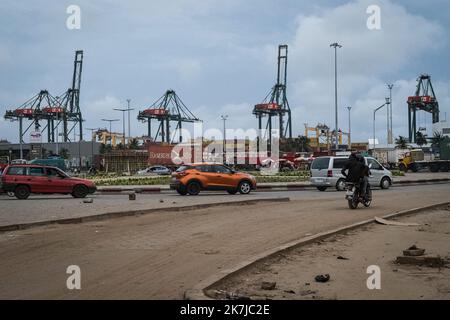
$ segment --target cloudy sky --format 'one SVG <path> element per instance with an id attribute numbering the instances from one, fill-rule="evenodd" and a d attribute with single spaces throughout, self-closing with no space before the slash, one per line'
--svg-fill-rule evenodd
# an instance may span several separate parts
<path id="1" fill-rule="evenodd" d="M 174 89 L 195 115 L 203 120 L 205 128 L 222 128 L 221 114 L 229 115 L 228 127 L 248 129 L 258 125 L 251 111 L 254 105 L 262 100 L 276 80 L 277 45 L 289 44 L 287 95 L 292 108 L 293 135 L 303 134 L 304 123 L 314 126 L 319 122 L 334 124 L 334 53 L 329 44 L 337 41 L 343 46 L 338 52 L 339 84 L 339 126 L 346 131 L 348 127 L 347 105 L 352 107 L 352 141 L 365 141 L 372 136 L 372 110 L 383 103 L 388 93 L 386 83 L 393 83 L 394 136 L 407 135 L 407 112 L 406 97 L 414 93 L 417 76 L 422 73 L 430 73 L 440 103 L 441 118 L 445 118 L 450 104 L 449 2 L 445 0 L 406 0 L 402 1 L 374 0 L 335 1 L 265 0 L 204 0 L 102 1 L 60 0 L 24 1 L 2 0 L 0 6 L 0 112 L 17 107 L 42 89 L 47 89 L 55 96 L 69 88 L 75 49 L 85 50 L 81 94 L 81 105 L 86 127 L 105 127 L 100 118 L 122 116 L 111 108 L 126 106 L 126 99 L 130 98 L 132 107 L 142 110 L 149 106 L 169 88 Z M 67 7 L 73 3 L 81 8 L 81 30 L 71 30 L 66 27 Z M 381 10 L 381 30 L 368 30 L 366 23 L 369 16 L 365 11 L 369 5 L 378 5 Z M 0 138 L 18 142 L 18 125 L 2 119 L 0 123 Z M 382 142 L 386 140 L 386 116 L 383 112 L 377 115 L 378 137 Z M 146 134 L 146 125 L 136 120 L 137 110 L 132 115 L 132 134 L 138 136 Z M 419 115 L 419 126 L 431 126 L 431 115 Z M 115 123 L 115 130 L 121 131 L 121 123 Z"/>

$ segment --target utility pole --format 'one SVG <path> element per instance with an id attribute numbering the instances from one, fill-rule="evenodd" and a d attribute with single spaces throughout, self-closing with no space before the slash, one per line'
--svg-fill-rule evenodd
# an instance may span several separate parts
<path id="1" fill-rule="evenodd" d="M 352 107 L 348 106 L 350 107 L 347 107 L 348 111 L 348 120 L 349 124 L 348 141 L 348 149 L 351 150 L 351 114 L 350 112 Z"/>
<path id="2" fill-rule="evenodd" d="M 226 162 L 226 120 L 228 119 L 228 115 L 221 115 L 221 119 L 223 120 L 223 164 L 227 163 Z"/>
<path id="3" fill-rule="evenodd" d="M 134 110 L 129 108 L 123 109 L 117 108 L 113 108 L 113 110 L 117 111 L 121 111 L 123 115 L 123 141 L 124 145 L 126 144 L 125 139 L 126 135 L 125 134 L 125 112 L 128 111 L 128 115 L 130 110 Z M 128 132 L 130 131 L 130 128 L 129 127 Z M 129 122 L 129 117 L 128 120 Z M 128 125 L 130 126 L 130 124 Z"/>
<path id="4" fill-rule="evenodd" d="M 131 99 L 127 99 L 126 101 L 127 101 L 128 118 L 128 143 L 129 145 L 131 136 L 130 132 L 130 111 L 134 109 L 130 109 L 130 105 Z"/>
<path id="5" fill-rule="evenodd" d="M 389 98 L 385 98 L 386 102 L 382 105 L 375 109 L 374 108 L 373 119 L 373 149 L 375 149 L 375 145 L 376 145 L 375 141 L 376 133 L 375 124 L 376 116 L 376 112 L 385 106 L 389 107 L 390 102 Z"/>
<path id="6" fill-rule="evenodd" d="M 341 48 L 342 46 L 336 42 L 337 43 L 334 43 L 330 44 L 330 47 L 334 47 L 335 53 L 335 148 L 337 151 L 338 147 L 338 112 L 337 93 L 337 48 Z"/>
<path id="7" fill-rule="evenodd" d="M 102 119 L 102 121 L 104 121 L 109 122 L 109 126 L 110 128 L 109 132 L 110 136 L 110 144 L 112 147 L 112 122 L 120 121 L 120 119 Z"/>
<path id="8" fill-rule="evenodd" d="M 392 113 L 392 92 L 393 84 L 388 84 L 388 88 L 390 92 L 389 97 L 389 102 L 390 102 L 388 110 L 389 110 L 389 114 L 388 115 L 389 119 L 388 126 L 389 124 L 388 131 L 388 144 L 393 144 L 393 132 Z"/>

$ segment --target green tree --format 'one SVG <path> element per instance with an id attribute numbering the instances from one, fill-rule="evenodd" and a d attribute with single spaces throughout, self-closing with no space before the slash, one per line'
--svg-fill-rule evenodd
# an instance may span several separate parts
<path id="1" fill-rule="evenodd" d="M 445 139 L 445 136 L 442 134 L 436 131 L 431 139 L 431 145 L 434 147 L 440 147 L 441 142 Z"/>
<path id="2" fill-rule="evenodd" d="M 420 131 L 419 130 L 416 134 L 416 144 L 420 146 L 426 145 L 428 143 L 426 138 L 424 134 Z"/>
<path id="3" fill-rule="evenodd" d="M 132 150 L 136 150 L 139 149 L 139 143 L 137 139 L 134 138 L 129 141 L 129 143 L 128 148 Z"/>
<path id="4" fill-rule="evenodd" d="M 100 147 L 100 154 L 104 154 L 109 152 L 113 149 L 112 148 L 110 144 L 104 144 L 102 143 Z"/>
<path id="5" fill-rule="evenodd" d="M 59 156 L 64 159 L 68 159 L 69 158 L 69 154 L 68 149 L 64 148 L 61 148 L 59 152 Z"/>
<path id="6" fill-rule="evenodd" d="M 397 148 L 402 149 L 406 149 L 408 145 L 407 146 L 408 142 L 409 141 L 405 138 L 407 137 L 400 136 L 399 137 L 395 139 L 395 143 Z"/>

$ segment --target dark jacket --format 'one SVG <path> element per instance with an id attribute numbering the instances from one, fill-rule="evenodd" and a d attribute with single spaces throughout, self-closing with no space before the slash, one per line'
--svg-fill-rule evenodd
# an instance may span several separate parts
<path id="1" fill-rule="evenodd" d="M 343 169 L 342 167 L 341 173 L 346 177 L 346 182 L 358 183 L 360 178 L 362 177 L 364 173 L 365 165 L 357 160 L 358 159 L 349 159 L 344 165 Z"/>

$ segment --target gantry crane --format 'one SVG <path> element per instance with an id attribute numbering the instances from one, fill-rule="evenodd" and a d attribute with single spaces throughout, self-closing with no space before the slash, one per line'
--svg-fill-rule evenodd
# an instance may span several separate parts
<path id="1" fill-rule="evenodd" d="M 287 75 L 287 65 L 288 45 L 279 45 L 278 50 L 278 60 L 277 81 L 268 94 L 264 99 L 262 103 L 255 105 L 252 113 L 257 116 L 259 133 L 262 129 L 262 118 L 267 116 L 266 132 L 272 133 L 272 117 L 279 117 L 279 130 L 280 138 L 292 138 L 291 112 L 286 93 Z M 270 136 L 266 138 L 270 141 Z"/>
<path id="2" fill-rule="evenodd" d="M 408 118 L 409 140 L 412 143 L 416 141 L 417 129 L 417 120 L 416 113 L 421 110 L 432 114 L 432 122 L 435 123 L 439 122 L 439 105 L 435 95 L 433 87 L 431 83 L 431 77 L 426 74 L 421 74 L 417 80 L 417 84 L 415 94 L 414 96 L 409 96 L 407 101 L 408 107 Z"/>
<path id="3" fill-rule="evenodd" d="M 176 91 L 170 89 L 166 91 L 166 93 L 156 101 L 148 108 L 139 112 L 137 119 L 148 123 L 148 138 L 156 142 L 159 135 L 161 138 L 161 142 L 171 143 L 170 132 L 170 122 L 172 121 L 178 123 L 176 124 L 175 133 L 178 129 L 179 135 L 179 142 L 182 142 L 182 122 L 189 123 L 198 122 L 202 121 L 192 113 L 181 100 L 175 92 Z M 154 119 L 160 123 L 153 139 L 152 135 L 151 120 Z"/>
<path id="4" fill-rule="evenodd" d="M 47 142 L 55 142 L 55 133 L 59 125 L 63 122 L 63 136 L 65 142 L 70 141 L 69 135 L 78 123 L 79 127 L 79 139 L 83 140 L 82 121 L 82 117 L 79 102 L 81 78 L 83 55 L 83 51 L 79 50 L 75 52 L 74 69 L 72 80 L 72 87 L 61 95 L 56 97 L 51 95 L 47 90 L 42 90 L 37 94 L 17 108 L 13 110 L 7 110 L 4 117 L 6 119 L 19 121 L 19 142 L 23 144 L 23 135 L 34 125 L 36 131 L 44 132 L 47 131 Z M 23 119 L 31 121 L 31 124 L 23 131 Z M 41 121 L 46 121 L 45 127 L 41 128 Z M 69 122 L 75 122 L 69 130 L 68 125 Z"/>

